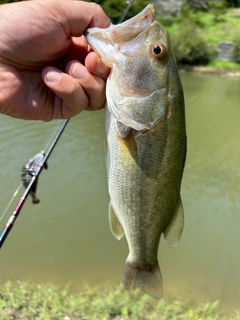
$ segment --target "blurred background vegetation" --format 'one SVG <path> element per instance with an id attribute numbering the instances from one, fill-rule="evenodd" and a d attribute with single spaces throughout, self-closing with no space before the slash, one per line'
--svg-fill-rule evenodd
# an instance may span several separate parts
<path id="1" fill-rule="evenodd" d="M 158 18 L 161 23 L 169 32 L 174 52 L 178 63 L 196 65 L 209 65 L 215 67 L 221 67 L 233 69 L 240 69 L 240 0 L 185 0 L 179 13 L 170 15 L 163 14 L 161 10 L 157 10 Z M 117 22 L 127 4 L 127 0 L 95 0 L 105 11 L 113 23 Z M 146 0 L 135 0 L 126 18 L 130 18 L 138 13 L 148 4 L 153 2 L 156 8 L 161 1 L 157 0 L 150 1 Z M 232 53 L 231 61 L 219 61 L 218 56 L 219 50 L 218 45 L 223 42 L 232 42 L 231 55 Z M 174 6 L 174 1 L 172 0 L 172 6 Z"/>
<path id="2" fill-rule="evenodd" d="M 150 3 L 154 3 L 157 9 L 158 18 L 162 25 L 166 28 L 170 35 L 173 49 L 178 63 L 192 65 L 207 65 L 215 67 L 221 67 L 233 69 L 240 69 L 240 0 L 183 0 L 179 12 L 167 14 L 159 9 L 164 0 L 135 0 L 128 13 L 126 19 L 130 18 L 140 12 L 144 7 Z M 94 2 L 100 5 L 111 19 L 112 23 L 117 23 L 127 5 L 128 1 L 124 0 L 95 0 Z M 219 45 L 224 42 L 230 43 L 230 59 L 219 59 Z M 177 0 L 171 0 L 168 5 L 173 8 L 180 2 Z M 16 2 L 16 0 L 0 0 L 0 4 L 12 2 Z"/>
<path id="3" fill-rule="evenodd" d="M 213 66 L 218 66 L 219 62 L 217 59 L 220 44 L 224 42 L 232 43 L 231 54 L 232 56 L 228 64 L 223 61 L 222 65 L 239 68 L 238 64 L 240 60 L 240 4 L 239 0 L 219 1 L 208 1 L 207 6 L 197 6 L 202 1 L 197 1 L 189 0 L 182 6 L 180 14 L 176 16 L 164 17 L 159 17 L 159 20 L 168 31 L 170 33 L 172 44 L 177 61 L 182 63 L 195 64 L 209 64 Z"/>

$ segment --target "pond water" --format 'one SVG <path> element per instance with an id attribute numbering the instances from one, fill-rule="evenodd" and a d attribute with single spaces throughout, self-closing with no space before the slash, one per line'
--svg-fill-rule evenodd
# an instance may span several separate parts
<path id="1" fill-rule="evenodd" d="M 220 300 L 220 307 L 230 312 L 239 307 L 240 295 L 240 175 L 240 80 L 193 74 L 181 74 L 185 93 L 188 146 L 188 152 L 181 193 L 185 211 L 185 227 L 179 246 L 171 250 L 162 239 L 159 251 L 159 258 L 164 284 L 164 296 L 184 300 L 192 299 L 201 302 Z M 84 112 L 70 121 L 48 162 L 49 169 L 42 171 L 39 181 L 38 194 L 41 201 L 39 205 L 33 205 L 29 197 L 0 252 L 0 282 L 30 279 L 38 283 L 54 283 L 60 286 L 70 284 L 74 290 L 79 290 L 85 282 L 94 285 L 116 285 L 120 283 L 123 265 L 128 253 L 126 240 L 117 241 L 111 234 L 108 223 L 108 195 L 103 143 L 104 139 L 104 111 L 94 112 Z M 47 146 L 59 125 L 60 121 L 48 123 L 19 120 L 0 115 L 0 194 L 1 216 L 20 183 L 21 168 L 27 160 Z M 16 203 L 23 193 L 23 187 L 0 223 L 1 232 Z"/>

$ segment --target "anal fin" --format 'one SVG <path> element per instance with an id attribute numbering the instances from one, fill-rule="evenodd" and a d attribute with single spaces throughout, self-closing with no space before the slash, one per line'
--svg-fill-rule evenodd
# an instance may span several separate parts
<path id="1" fill-rule="evenodd" d="M 109 206 L 109 222 L 111 231 L 114 236 L 115 237 L 119 240 L 123 237 L 124 233 L 124 231 L 121 224 L 120 223 L 117 217 L 113 207 L 110 201 Z"/>
<path id="2" fill-rule="evenodd" d="M 174 247 L 177 246 L 181 236 L 183 230 L 184 224 L 184 213 L 181 197 L 179 197 L 179 201 L 177 205 L 174 213 L 171 220 L 165 229 L 163 233 L 166 241 L 169 245 L 170 247 Z"/>

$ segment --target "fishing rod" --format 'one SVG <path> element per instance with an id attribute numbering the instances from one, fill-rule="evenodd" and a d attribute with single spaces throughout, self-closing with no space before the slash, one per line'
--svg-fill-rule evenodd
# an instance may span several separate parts
<path id="1" fill-rule="evenodd" d="M 38 167 L 36 168 L 35 169 L 34 175 L 33 175 L 22 196 L 16 206 L 15 209 L 7 222 L 3 230 L 0 235 L 0 248 L 1 248 L 4 242 L 13 226 L 13 225 L 19 214 L 24 204 L 26 199 L 30 192 L 33 185 L 36 181 L 40 174 L 46 162 L 53 150 L 61 136 L 65 128 L 68 123 L 69 119 L 68 119 L 66 120 L 65 120 L 58 132 L 51 145 L 45 155 L 43 159 L 44 160 L 40 162 Z"/>
<path id="2" fill-rule="evenodd" d="M 39 176 L 43 168 L 47 166 L 46 163 L 47 159 L 48 159 L 57 143 L 61 136 L 64 130 L 68 123 L 69 119 L 68 119 L 63 122 L 63 123 L 52 143 L 48 150 L 43 159 L 43 161 L 39 162 L 37 168 L 35 168 L 34 173 L 31 178 L 23 194 L 18 203 L 7 222 L 3 230 L 0 235 L 0 248 L 1 248 L 16 220 L 34 184 L 35 183 L 36 183 Z M 135 0 L 129 0 L 128 2 L 127 0 L 127 5 L 123 13 L 119 19 L 118 23 L 122 23 L 126 16 L 134 1 Z M 14 194 L 13 198 L 14 198 L 21 186 L 20 186 Z M 6 211 L 7 210 L 5 210 L 4 215 Z M 9 205 L 7 208 L 8 209 Z"/>

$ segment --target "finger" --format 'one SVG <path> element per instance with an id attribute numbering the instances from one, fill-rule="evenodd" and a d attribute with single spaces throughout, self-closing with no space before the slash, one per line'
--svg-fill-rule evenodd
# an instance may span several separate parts
<path id="1" fill-rule="evenodd" d="M 65 55 L 57 67 L 58 68 L 62 70 L 64 70 L 67 62 L 74 60 L 76 60 L 80 61 L 83 65 L 85 62 L 86 57 L 89 53 L 89 46 L 87 41 L 85 37 L 83 36 L 79 37 L 72 37 L 70 46 L 69 46 L 67 54 Z"/>
<path id="2" fill-rule="evenodd" d="M 67 64 L 66 68 L 66 72 L 70 74 L 73 78 L 77 79 L 78 82 L 87 95 L 89 99 L 89 104 L 86 110 L 96 110 L 100 109 L 104 106 L 105 102 L 105 79 L 101 77 L 88 72 L 87 68 L 81 64 L 77 61 L 72 61 Z"/>
<path id="3" fill-rule="evenodd" d="M 69 35 L 78 37 L 82 35 L 86 28 L 93 27 L 107 28 L 110 24 L 110 19 L 106 15 L 101 7 L 95 3 L 92 2 L 90 3 L 82 1 L 55 1 L 53 2 L 49 2 L 49 6 L 52 8 L 54 16 L 57 16 L 61 24 L 64 28 L 66 33 Z"/>
<path id="4" fill-rule="evenodd" d="M 91 73 L 101 77 L 102 78 L 106 80 L 110 72 L 110 68 L 103 64 L 100 57 L 94 52 L 90 52 L 87 56 L 85 60 L 85 65 L 88 71 Z"/>
<path id="5" fill-rule="evenodd" d="M 88 107 L 89 103 L 89 99 L 83 88 L 79 84 L 78 80 L 77 80 L 55 68 L 51 67 L 48 67 L 43 70 L 42 75 L 43 80 L 45 83 L 59 98 L 55 99 L 54 104 L 53 110 L 52 119 L 60 119 L 58 118 L 64 119 L 72 117 L 76 115 L 84 109 Z"/>

